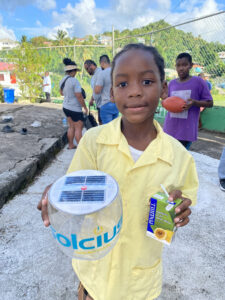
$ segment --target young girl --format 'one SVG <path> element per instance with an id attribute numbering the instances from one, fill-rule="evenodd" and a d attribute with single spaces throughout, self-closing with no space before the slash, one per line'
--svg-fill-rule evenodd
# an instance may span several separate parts
<path id="1" fill-rule="evenodd" d="M 164 125 L 164 131 L 178 140 L 188 149 L 189 149 L 192 142 L 197 140 L 198 126 L 200 110 L 200 107 L 212 107 L 213 105 L 212 97 L 206 83 L 202 78 L 194 76 L 190 76 L 189 73 L 192 67 L 192 58 L 190 54 L 186 53 L 182 53 L 177 56 L 176 61 L 176 68 L 179 78 L 173 80 L 169 83 L 168 96 L 177 96 L 182 98 L 187 101 L 183 112 L 179 113 L 168 113 L 165 120 Z"/>
<path id="2" fill-rule="evenodd" d="M 159 99 L 166 92 L 166 85 L 164 81 L 164 61 L 155 48 L 146 46 L 142 44 L 129 44 L 115 56 L 112 65 L 112 96 L 122 116 L 105 125 L 97 127 L 88 131 L 81 140 L 67 173 L 82 169 L 93 169 L 103 171 L 113 176 L 118 181 L 123 203 L 123 223 L 119 240 L 111 252 L 101 259 L 96 261 L 86 261 L 72 260 L 73 267 L 81 282 L 79 290 L 78 299 L 111 300 L 148 300 L 157 298 L 161 292 L 162 269 L 161 259 L 163 244 L 146 236 L 146 232 L 149 209 L 149 199 L 155 193 L 161 190 L 160 184 L 164 185 L 170 194 L 170 202 L 180 197 L 184 200 L 181 205 L 176 208 L 177 215 L 175 221 L 177 227 L 182 227 L 189 222 L 191 200 L 195 204 L 198 181 L 194 162 L 192 157 L 179 142 L 163 132 L 159 124 L 153 120 Z M 38 206 L 42 211 L 42 216 L 45 226 L 49 225 L 47 210 L 46 189 Z"/>
<path id="3" fill-rule="evenodd" d="M 86 105 L 81 92 L 81 87 L 79 81 L 75 78 L 76 74 L 80 69 L 77 66 L 75 62 L 68 58 L 64 58 L 63 62 L 65 66 L 65 71 L 66 75 L 60 82 L 60 94 L 64 97 L 63 106 L 63 110 L 67 118 L 69 126 L 67 134 L 68 140 L 68 149 L 72 149 L 76 148 L 73 142 L 75 137 L 77 144 L 78 144 L 82 136 L 82 131 L 84 120 L 82 109 L 82 107 L 87 115 L 88 111 Z"/>

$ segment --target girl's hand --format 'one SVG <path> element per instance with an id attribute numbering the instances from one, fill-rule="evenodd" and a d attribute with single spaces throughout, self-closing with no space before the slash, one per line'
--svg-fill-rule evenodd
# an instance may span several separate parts
<path id="1" fill-rule="evenodd" d="M 194 100 L 192 99 L 188 99 L 183 107 L 184 110 L 189 110 L 194 104 Z"/>
<path id="2" fill-rule="evenodd" d="M 190 199 L 182 197 L 182 192 L 179 190 L 174 190 L 176 191 L 172 191 L 169 195 L 170 195 L 168 200 L 172 202 L 173 201 L 179 198 L 183 201 L 180 205 L 176 207 L 175 212 L 176 212 L 176 216 L 174 220 L 176 227 L 181 227 L 187 225 L 189 222 L 189 217 L 191 213 L 191 209 L 188 207 L 190 206 L 192 202 Z"/>
<path id="3" fill-rule="evenodd" d="M 48 213 L 48 192 L 51 186 L 52 185 L 50 185 L 46 187 L 42 195 L 42 197 L 37 206 L 37 209 L 41 211 L 41 214 L 43 222 L 46 227 L 48 227 L 50 224 Z"/>

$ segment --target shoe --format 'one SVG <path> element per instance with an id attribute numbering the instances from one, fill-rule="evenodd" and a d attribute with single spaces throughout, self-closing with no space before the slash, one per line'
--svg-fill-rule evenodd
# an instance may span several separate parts
<path id="1" fill-rule="evenodd" d="M 15 131 L 8 125 L 7 125 L 3 127 L 2 132 L 6 133 L 10 133 Z"/>
<path id="2" fill-rule="evenodd" d="M 26 128 L 22 128 L 20 132 L 22 135 L 26 135 L 27 133 L 27 129 Z"/>
<path id="3" fill-rule="evenodd" d="M 225 179 L 220 179 L 220 189 L 223 191 L 225 191 Z"/>

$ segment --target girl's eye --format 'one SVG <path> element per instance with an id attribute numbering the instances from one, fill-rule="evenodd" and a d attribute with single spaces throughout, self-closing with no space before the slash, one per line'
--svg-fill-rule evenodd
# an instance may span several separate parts
<path id="1" fill-rule="evenodd" d="M 122 82 L 118 84 L 118 87 L 126 87 L 127 86 L 127 82 Z"/>
<path id="2" fill-rule="evenodd" d="M 153 82 L 151 80 L 143 80 L 143 85 L 149 85 Z"/>

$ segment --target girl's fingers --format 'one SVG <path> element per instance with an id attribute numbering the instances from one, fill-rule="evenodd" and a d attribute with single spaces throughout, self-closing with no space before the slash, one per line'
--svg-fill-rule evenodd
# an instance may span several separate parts
<path id="1" fill-rule="evenodd" d="M 191 200 L 187 198 L 182 198 L 181 196 L 182 201 L 183 200 L 181 204 L 178 206 L 177 206 L 175 210 L 176 214 L 182 213 L 184 211 L 190 206 L 192 202 Z"/>
<path id="2" fill-rule="evenodd" d="M 176 223 L 176 227 L 181 227 L 187 225 L 189 222 L 189 217 L 186 218 L 180 222 L 178 223 Z"/>
<path id="3" fill-rule="evenodd" d="M 169 196 L 168 200 L 172 202 L 177 199 L 182 197 L 182 192 L 179 190 L 176 190 L 172 191 L 169 195 Z"/>
<path id="4" fill-rule="evenodd" d="M 186 219 L 187 217 L 191 215 L 191 211 L 190 208 L 187 208 L 184 212 L 175 217 L 174 221 L 175 223 L 179 223 Z"/>

